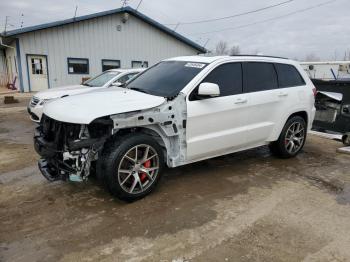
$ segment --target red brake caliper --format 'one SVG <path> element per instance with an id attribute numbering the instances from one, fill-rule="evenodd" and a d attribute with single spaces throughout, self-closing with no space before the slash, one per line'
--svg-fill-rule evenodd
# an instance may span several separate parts
<path id="1" fill-rule="evenodd" d="M 146 173 L 142 172 L 140 172 L 140 178 L 141 182 L 144 182 L 147 178 L 147 177 Z M 147 160 L 149 161 L 147 161 L 142 165 L 146 168 L 150 168 L 151 166 L 151 160 Z"/>

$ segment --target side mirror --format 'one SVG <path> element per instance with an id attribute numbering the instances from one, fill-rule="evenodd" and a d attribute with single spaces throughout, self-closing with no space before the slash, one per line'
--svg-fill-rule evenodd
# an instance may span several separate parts
<path id="1" fill-rule="evenodd" d="M 123 83 L 117 81 L 115 82 L 114 82 L 110 85 L 114 87 L 119 87 L 123 86 Z"/>
<path id="2" fill-rule="evenodd" d="M 201 83 L 199 86 L 198 91 L 198 95 L 201 96 L 217 97 L 220 96 L 220 89 L 218 85 L 213 83 L 209 83 L 208 82 L 204 83 Z"/>

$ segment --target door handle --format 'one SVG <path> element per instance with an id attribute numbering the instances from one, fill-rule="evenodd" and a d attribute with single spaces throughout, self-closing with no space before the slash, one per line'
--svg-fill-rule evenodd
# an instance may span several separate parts
<path id="1" fill-rule="evenodd" d="M 288 93 L 282 92 L 281 92 L 277 95 L 280 97 L 287 97 L 288 95 Z"/>
<path id="2" fill-rule="evenodd" d="M 247 102 L 247 99 L 239 98 L 237 100 L 236 98 L 235 104 L 243 104 Z"/>

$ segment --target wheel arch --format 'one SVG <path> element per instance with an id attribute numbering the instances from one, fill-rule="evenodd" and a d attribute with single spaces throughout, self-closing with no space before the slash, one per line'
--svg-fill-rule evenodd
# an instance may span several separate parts
<path id="1" fill-rule="evenodd" d="M 303 118 L 304 119 L 306 124 L 307 130 L 309 129 L 309 115 L 306 110 L 297 110 L 295 111 L 289 112 L 285 115 L 283 117 L 283 121 L 279 122 L 275 127 L 272 133 L 272 134 L 268 140 L 268 141 L 273 142 L 271 141 L 276 141 L 279 137 L 285 125 L 288 121 L 290 119 L 295 116 L 299 116 Z"/>
<path id="2" fill-rule="evenodd" d="M 115 135 L 119 136 L 121 135 L 133 133 L 138 134 L 144 134 L 150 136 L 154 139 L 155 139 L 158 144 L 163 148 L 163 154 L 165 162 L 167 162 L 168 158 L 168 154 L 167 153 L 169 150 L 169 142 L 167 141 L 167 137 L 162 133 L 160 129 L 157 128 L 152 126 L 151 126 L 146 127 L 128 128 L 127 128 L 119 130 Z"/>
<path id="3" fill-rule="evenodd" d="M 298 111 L 294 113 L 293 113 L 289 116 L 285 122 L 286 124 L 288 120 L 295 116 L 299 116 L 303 118 L 306 124 L 308 130 L 308 125 L 309 117 L 307 112 L 305 111 Z"/>

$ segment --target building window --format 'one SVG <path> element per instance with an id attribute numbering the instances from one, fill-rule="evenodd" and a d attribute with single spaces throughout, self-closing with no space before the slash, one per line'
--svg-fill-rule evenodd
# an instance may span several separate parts
<path id="1" fill-rule="evenodd" d="M 89 74 L 89 60 L 84 58 L 69 58 L 67 59 L 68 65 L 68 74 Z"/>
<path id="2" fill-rule="evenodd" d="M 132 61 L 132 68 L 148 68 L 148 62 L 146 61 Z"/>
<path id="3" fill-rule="evenodd" d="M 42 59 L 40 58 L 31 58 L 31 62 L 32 74 L 34 75 L 38 74 L 39 75 L 43 74 L 43 70 Z"/>
<path id="4" fill-rule="evenodd" d="M 120 68 L 120 60 L 111 60 L 103 59 L 102 62 L 102 72 L 106 71 L 107 70 Z"/>

